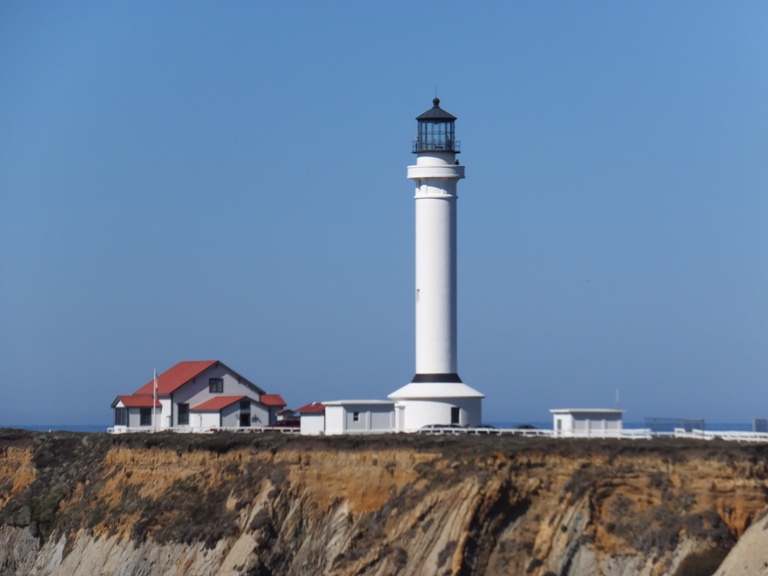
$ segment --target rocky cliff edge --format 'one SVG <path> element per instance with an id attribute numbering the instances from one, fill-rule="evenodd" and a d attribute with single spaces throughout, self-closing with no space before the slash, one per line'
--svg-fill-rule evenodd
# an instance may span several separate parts
<path id="1" fill-rule="evenodd" d="M 44 433 L 0 430 L 0 573 L 12 575 L 230 575 L 271 576 L 316 574 L 333 575 L 376 575 L 687 576 L 768 576 L 768 518 L 763 516 L 768 502 L 768 447 L 670 440 L 638 441 L 586 441 L 492 437 L 427 437 L 416 435 L 323 438 L 291 437 L 279 434 L 151 435 L 110 436 L 99 434 Z"/>

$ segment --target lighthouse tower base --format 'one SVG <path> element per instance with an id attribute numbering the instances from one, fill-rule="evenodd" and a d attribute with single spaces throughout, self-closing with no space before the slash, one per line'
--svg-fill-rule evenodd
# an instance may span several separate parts
<path id="1" fill-rule="evenodd" d="M 465 384 L 460 382 L 431 382 L 427 383 L 410 383 L 387 396 L 395 402 L 395 430 L 401 432 L 414 432 L 427 425 L 449 426 L 454 425 L 473 427 L 482 424 L 482 412 L 481 403 L 484 395 Z"/>

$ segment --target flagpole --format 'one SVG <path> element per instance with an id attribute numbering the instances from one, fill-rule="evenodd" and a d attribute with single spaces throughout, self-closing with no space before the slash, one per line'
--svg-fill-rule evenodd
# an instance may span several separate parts
<path id="1" fill-rule="evenodd" d="M 152 431 L 154 434 L 156 426 L 155 424 L 156 422 L 156 414 L 157 392 L 158 387 L 157 378 L 157 372 L 155 367 L 154 372 L 153 398 L 152 423 Z"/>

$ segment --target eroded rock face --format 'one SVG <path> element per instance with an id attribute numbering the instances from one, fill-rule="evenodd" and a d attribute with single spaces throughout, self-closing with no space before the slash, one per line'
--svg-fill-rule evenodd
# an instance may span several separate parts
<path id="1" fill-rule="evenodd" d="M 766 509 L 760 517 L 756 519 L 739 540 L 731 552 L 716 572 L 716 576 L 768 576 L 768 509 Z"/>
<path id="2" fill-rule="evenodd" d="M 700 576 L 713 574 L 737 541 L 745 536 L 717 574 L 748 574 L 728 567 L 743 564 L 757 546 L 768 549 L 768 540 L 754 527 L 768 500 L 768 447 L 679 441 L 580 441 L 486 437 L 427 437 L 408 435 L 369 437 L 302 438 L 279 435 L 125 435 L 40 434 L 0 431 L 0 574 L 71 575 L 114 574 L 186 575 L 232 574 L 263 575 L 510 575 Z"/>

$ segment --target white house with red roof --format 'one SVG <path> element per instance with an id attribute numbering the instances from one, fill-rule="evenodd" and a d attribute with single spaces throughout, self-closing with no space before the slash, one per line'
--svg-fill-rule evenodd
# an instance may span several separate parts
<path id="1" fill-rule="evenodd" d="M 269 394 L 218 360 L 205 361 L 187 361 L 179 363 L 157 376 L 156 387 L 154 378 L 131 395 L 117 397 L 112 404 L 114 411 L 114 426 L 108 430 L 113 433 L 156 430 L 194 431 L 199 432 L 225 428 L 256 428 L 274 424 L 277 420 L 277 413 L 287 405 L 279 394 Z"/>
<path id="2" fill-rule="evenodd" d="M 295 411 L 300 417 L 300 433 L 303 435 L 319 435 L 325 433 L 325 407 L 322 403 L 314 402 L 300 408 Z"/>

